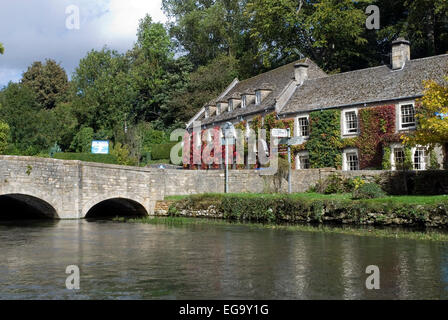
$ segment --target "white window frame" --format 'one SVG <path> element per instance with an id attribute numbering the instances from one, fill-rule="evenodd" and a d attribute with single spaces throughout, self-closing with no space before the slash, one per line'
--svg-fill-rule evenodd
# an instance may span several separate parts
<path id="1" fill-rule="evenodd" d="M 390 144 L 391 155 L 390 156 L 391 170 L 397 170 L 395 158 L 395 149 L 402 149 L 404 153 L 405 158 L 406 156 L 406 151 L 404 145 L 403 145 L 400 143 L 392 143 L 394 144 Z"/>
<path id="2" fill-rule="evenodd" d="M 401 130 L 411 130 L 416 129 L 415 109 L 415 102 L 413 101 L 405 101 L 407 102 L 402 102 L 398 104 L 398 113 L 397 111 L 398 118 L 398 122 L 399 126 L 398 129 Z M 403 128 L 402 115 L 402 107 L 407 105 L 412 105 L 414 109 L 414 125 L 412 126 Z"/>
<path id="3" fill-rule="evenodd" d="M 411 149 L 412 161 L 412 169 L 416 171 L 420 171 L 427 170 L 428 153 L 428 149 L 425 147 L 421 146 L 417 145 L 419 146 L 414 147 Z M 422 165 L 423 166 L 419 169 L 415 168 L 416 163 L 415 162 L 415 154 L 418 149 L 423 149 L 425 154 L 424 155 Z"/>
<path id="4" fill-rule="evenodd" d="M 310 168 L 304 169 L 301 168 L 302 164 L 300 160 L 300 157 L 308 157 L 308 163 L 309 161 L 309 152 L 307 151 L 300 151 L 302 152 L 298 152 L 296 156 L 296 160 L 295 164 L 296 170 L 307 170 L 311 168 L 311 164 L 310 163 Z"/>
<path id="5" fill-rule="evenodd" d="M 247 95 L 243 95 L 241 98 L 241 108 L 246 108 L 247 104 Z"/>
<path id="6" fill-rule="evenodd" d="M 308 139 L 309 138 L 310 130 L 309 115 L 300 115 L 296 117 L 295 118 L 295 129 L 294 136 L 298 137 L 302 137 L 306 139 Z M 306 118 L 308 122 L 308 135 L 304 136 L 302 135 L 301 128 L 300 124 L 299 119 L 303 119 L 301 118 Z"/>
<path id="7" fill-rule="evenodd" d="M 360 170 L 359 155 L 358 149 L 356 148 L 351 148 L 347 149 L 344 149 L 343 154 L 343 163 L 342 168 L 343 166 L 343 171 L 355 171 Z M 350 170 L 347 157 L 348 154 L 352 154 L 355 153 L 357 157 L 358 165 L 357 164 L 358 169 L 356 170 Z"/>
<path id="8" fill-rule="evenodd" d="M 360 130 L 359 125 L 359 114 L 358 109 L 354 108 L 355 109 L 347 109 L 342 111 L 342 131 L 344 136 L 353 136 L 358 135 Z M 351 113 L 354 112 L 356 116 L 357 126 L 357 131 L 355 132 L 348 132 L 346 115 L 347 113 Z"/>
<path id="9" fill-rule="evenodd" d="M 257 90 L 255 93 L 255 103 L 256 105 L 260 105 L 261 103 L 262 98 L 262 94 L 261 90 Z"/>

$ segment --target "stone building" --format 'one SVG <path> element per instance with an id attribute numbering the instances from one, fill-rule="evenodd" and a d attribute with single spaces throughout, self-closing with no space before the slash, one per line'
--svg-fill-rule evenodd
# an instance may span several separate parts
<path id="1" fill-rule="evenodd" d="M 261 116 L 262 122 L 268 114 L 275 114 L 277 119 L 294 120 L 293 136 L 302 136 L 306 142 L 312 130 L 310 123 L 310 114 L 317 111 L 336 110 L 340 113 L 340 137 L 342 141 L 359 137 L 364 133 L 360 121 L 360 113 L 363 109 L 385 106 L 393 106 L 394 112 L 393 130 L 396 136 L 416 129 L 415 108 L 416 100 L 423 96 L 424 80 L 444 81 L 444 76 L 448 75 L 448 54 L 412 60 L 410 53 L 410 42 L 400 38 L 392 43 L 391 64 L 354 71 L 330 75 L 321 70 L 313 61 L 307 58 L 286 65 L 243 81 L 234 80 L 219 97 L 205 105 L 187 124 L 187 130 L 192 130 L 193 122 L 200 121 L 203 129 L 223 126 L 227 121 L 236 124 L 244 121 L 248 129 L 254 119 Z M 353 146 L 341 147 L 340 166 L 343 170 L 353 170 L 366 169 L 366 165 L 361 166 L 360 160 L 363 156 L 359 147 Z M 396 169 L 396 164 L 403 161 L 405 150 L 400 141 L 381 142 L 381 157 L 384 157 L 384 149 L 389 147 L 390 161 L 390 169 Z M 415 170 L 424 170 L 428 168 L 430 160 L 427 148 L 423 146 L 410 149 L 412 165 Z M 294 154 L 295 169 L 307 169 L 311 166 L 309 152 L 306 147 Z M 436 149 L 437 161 L 441 164 L 443 160 L 442 147 Z"/>

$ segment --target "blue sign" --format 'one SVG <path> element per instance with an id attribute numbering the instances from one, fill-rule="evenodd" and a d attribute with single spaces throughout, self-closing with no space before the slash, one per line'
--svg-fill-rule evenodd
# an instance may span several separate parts
<path id="1" fill-rule="evenodd" d="M 448 114 L 446 113 L 442 113 L 436 112 L 435 115 L 439 117 L 443 120 L 444 118 L 448 118 Z"/>
<path id="2" fill-rule="evenodd" d="M 91 152 L 94 154 L 109 154 L 109 141 L 92 141 L 92 145 Z"/>

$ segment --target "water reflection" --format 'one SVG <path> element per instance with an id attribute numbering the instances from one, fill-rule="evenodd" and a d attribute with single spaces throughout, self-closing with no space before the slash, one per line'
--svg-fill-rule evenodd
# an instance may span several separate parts
<path id="1" fill-rule="evenodd" d="M 0 299 L 45 299 L 49 298 L 76 299 L 129 299 L 309 299 L 447 299 L 448 265 L 447 245 L 442 243 L 397 239 L 383 239 L 332 234 L 296 232 L 282 230 L 254 229 L 246 226 L 224 225 L 195 225 L 178 227 L 117 223 L 106 221 L 53 221 L 27 222 L 21 221 L 16 223 L 0 222 Z M 79 266 L 81 271 L 81 290 L 75 292 L 65 289 L 65 267 L 73 264 Z M 368 265 L 377 265 L 381 272 L 381 289 L 372 291 L 365 288 L 365 270 Z"/>

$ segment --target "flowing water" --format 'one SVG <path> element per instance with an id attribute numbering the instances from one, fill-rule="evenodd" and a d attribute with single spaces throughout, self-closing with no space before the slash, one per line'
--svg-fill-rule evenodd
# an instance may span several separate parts
<path id="1" fill-rule="evenodd" d="M 32 221 L 0 222 L 0 299 L 448 299 L 448 243 L 438 242 L 351 236 L 347 235 L 252 228 L 244 225 L 195 225 L 175 226 L 123 223 L 108 221 Z M 80 290 L 67 290 L 65 268 L 70 265 L 77 265 L 80 269 Z M 365 283 L 368 276 L 365 268 L 371 264 L 380 268 L 380 290 L 367 290 Z"/>

